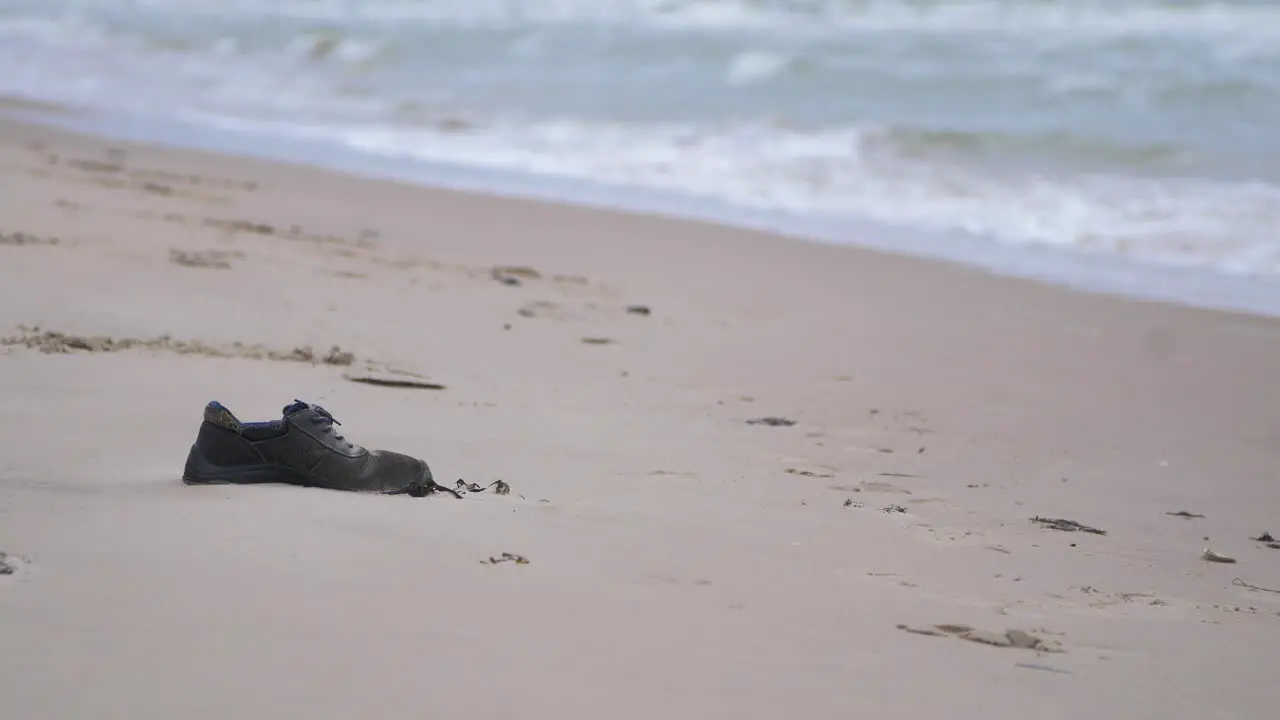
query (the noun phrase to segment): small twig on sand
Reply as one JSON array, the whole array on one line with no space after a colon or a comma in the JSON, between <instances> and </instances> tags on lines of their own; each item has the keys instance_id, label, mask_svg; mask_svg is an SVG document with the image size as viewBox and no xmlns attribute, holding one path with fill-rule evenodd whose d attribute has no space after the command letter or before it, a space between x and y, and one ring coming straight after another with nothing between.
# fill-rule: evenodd
<instances>
[{"instance_id":1,"label":"small twig on sand","mask_svg":"<svg viewBox=\"0 0 1280 720\"><path fill-rule=\"evenodd\" d=\"M1043 527L1050 529L1069 532L1083 532L1100 535L1107 535L1106 531L1088 526L1072 520L1052 518L1037 517L1032 517L1031 521L1039 524Z\"/></svg>"},{"instance_id":2,"label":"small twig on sand","mask_svg":"<svg viewBox=\"0 0 1280 720\"><path fill-rule=\"evenodd\" d=\"M1239 578L1235 578L1231 584L1253 590L1266 592L1280 594L1280 589L1274 589L1253 585L1245 582Z\"/></svg>"}]
</instances>

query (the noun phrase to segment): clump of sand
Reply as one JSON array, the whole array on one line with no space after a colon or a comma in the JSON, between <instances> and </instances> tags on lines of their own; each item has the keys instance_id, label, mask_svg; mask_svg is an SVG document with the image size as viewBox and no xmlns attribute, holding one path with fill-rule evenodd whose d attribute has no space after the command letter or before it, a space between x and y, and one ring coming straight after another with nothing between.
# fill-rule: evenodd
<instances>
[{"instance_id":1,"label":"clump of sand","mask_svg":"<svg viewBox=\"0 0 1280 720\"><path fill-rule=\"evenodd\" d=\"M19 326L19 334L0 339L0 345L24 347L48 354L62 354L76 352L116 352L134 349L143 349L173 352L179 354L298 362L342 366L354 364L355 355L334 344L326 353L318 353L309 345L297 346L290 350L272 349L259 344L248 345L238 342L223 346L214 345L196 340L180 340L167 335L145 339L104 336L86 336L41 329L37 327Z\"/></svg>"}]
</instances>

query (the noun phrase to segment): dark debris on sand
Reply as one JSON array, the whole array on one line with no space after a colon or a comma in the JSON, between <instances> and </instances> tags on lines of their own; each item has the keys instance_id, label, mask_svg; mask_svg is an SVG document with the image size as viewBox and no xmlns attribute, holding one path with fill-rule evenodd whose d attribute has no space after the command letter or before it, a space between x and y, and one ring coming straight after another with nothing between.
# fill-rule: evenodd
<instances>
[{"instance_id":1,"label":"dark debris on sand","mask_svg":"<svg viewBox=\"0 0 1280 720\"><path fill-rule=\"evenodd\" d=\"M509 484L500 479L493 482L486 486L482 486L474 482L468 483L462 479L458 479L455 486L456 492L480 493L492 488L495 495L507 495L511 492Z\"/></svg>"},{"instance_id":2,"label":"dark debris on sand","mask_svg":"<svg viewBox=\"0 0 1280 720\"><path fill-rule=\"evenodd\" d=\"M400 491L387 493L393 495L408 495L412 497L426 497L444 493L452 496L457 499L463 499L465 493L480 493L492 488L495 494L506 495L510 493L510 486L502 480L497 480L487 486L481 486L475 483L469 483L459 478L453 488L442 485L429 478L422 482L416 482Z\"/></svg>"},{"instance_id":3,"label":"dark debris on sand","mask_svg":"<svg viewBox=\"0 0 1280 720\"><path fill-rule=\"evenodd\" d=\"M1273 536L1268 532L1263 532L1258 536L1250 539L1263 543L1270 549L1276 549L1280 550L1280 542L1277 542Z\"/></svg>"},{"instance_id":4,"label":"dark debris on sand","mask_svg":"<svg viewBox=\"0 0 1280 720\"><path fill-rule=\"evenodd\" d=\"M796 425L796 421L784 417L769 416L746 420L748 425L763 425L773 427L788 427Z\"/></svg>"},{"instance_id":5,"label":"dark debris on sand","mask_svg":"<svg viewBox=\"0 0 1280 720\"><path fill-rule=\"evenodd\" d=\"M22 246L27 245L57 245L61 241L55 237L37 236L29 233L19 232L8 233L0 232L0 245Z\"/></svg>"},{"instance_id":6,"label":"dark debris on sand","mask_svg":"<svg viewBox=\"0 0 1280 720\"><path fill-rule=\"evenodd\" d=\"M528 564L530 561L524 556L512 553L505 552L499 557L490 557L486 560L482 560L481 564L495 565L506 562L510 562L521 565Z\"/></svg>"},{"instance_id":7,"label":"dark debris on sand","mask_svg":"<svg viewBox=\"0 0 1280 720\"><path fill-rule=\"evenodd\" d=\"M509 286L519 286L523 284L523 280L531 280L540 279L542 276L540 272L533 268L525 266L494 266L490 272L490 276L496 281Z\"/></svg>"}]
</instances>

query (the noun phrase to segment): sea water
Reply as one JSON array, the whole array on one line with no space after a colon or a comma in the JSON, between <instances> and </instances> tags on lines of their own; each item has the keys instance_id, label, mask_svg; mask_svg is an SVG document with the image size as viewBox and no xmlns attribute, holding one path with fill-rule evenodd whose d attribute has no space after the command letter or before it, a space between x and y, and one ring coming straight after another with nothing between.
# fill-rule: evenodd
<instances>
[{"instance_id":1,"label":"sea water","mask_svg":"<svg viewBox=\"0 0 1280 720\"><path fill-rule=\"evenodd\" d=\"M427 182L698 217L954 260L1106 291L1280 314L1280 0L140 0L0 0L0 94L92 108L119 134L279 155Z\"/></svg>"}]
</instances>

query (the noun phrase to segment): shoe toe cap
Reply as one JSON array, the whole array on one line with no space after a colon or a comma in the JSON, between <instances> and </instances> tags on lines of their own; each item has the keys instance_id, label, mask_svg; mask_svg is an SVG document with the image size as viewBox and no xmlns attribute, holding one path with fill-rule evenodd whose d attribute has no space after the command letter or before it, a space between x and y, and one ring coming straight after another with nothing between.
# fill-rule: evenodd
<instances>
[{"instance_id":1,"label":"shoe toe cap","mask_svg":"<svg viewBox=\"0 0 1280 720\"><path fill-rule=\"evenodd\" d=\"M378 491L386 493L407 493L414 494L418 488L427 488L434 485L433 475L427 463L421 459L398 453L383 451L373 453L375 460L375 475L373 484Z\"/></svg>"}]
</instances>

